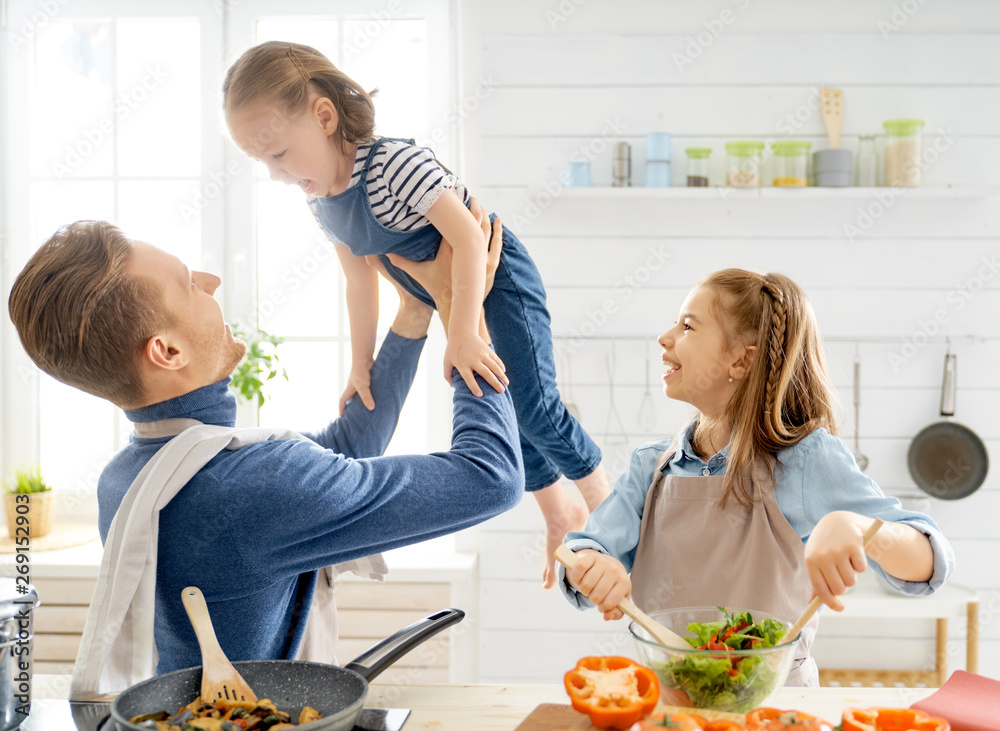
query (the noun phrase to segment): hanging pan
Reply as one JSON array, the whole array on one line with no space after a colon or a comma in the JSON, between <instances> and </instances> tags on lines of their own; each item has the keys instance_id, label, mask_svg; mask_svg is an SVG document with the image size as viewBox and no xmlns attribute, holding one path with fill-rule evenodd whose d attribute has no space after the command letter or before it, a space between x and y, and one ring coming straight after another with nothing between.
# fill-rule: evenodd
<instances>
[{"instance_id":1,"label":"hanging pan","mask_svg":"<svg viewBox=\"0 0 1000 731\"><path fill-rule=\"evenodd\" d=\"M910 474L919 488L933 497L946 500L957 500L973 493L984 483L988 470L988 455L984 443L976 433L967 427L952 420L931 424L919 432L911 442L908 452L908 466ZM956 356L950 353L945 355L945 364L940 413L942 417L953 417L955 412L956 390Z\"/></svg>"}]
</instances>

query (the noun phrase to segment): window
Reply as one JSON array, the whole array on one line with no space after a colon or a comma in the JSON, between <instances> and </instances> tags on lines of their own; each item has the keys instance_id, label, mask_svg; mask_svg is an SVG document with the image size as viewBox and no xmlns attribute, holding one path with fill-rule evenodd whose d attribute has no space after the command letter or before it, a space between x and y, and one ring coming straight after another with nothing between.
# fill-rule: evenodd
<instances>
[{"instance_id":1,"label":"window","mask_svg":"<svg viewBox=\"0 0 1000 731\"><path fill-rule=\"evenodd\" d=\"M350 357L340 269L332 249L310 215L300 191L270 181L226 139L219 90L225 67L249 46L261 40L285 38L317 47L368 88L376 88L378 134L413 137L426 144L447 117L451 70L448 0L389 1L382 7L356 2L286 0L282 3L242 0L131 2L119 0L9 0L5 19L3 56L2 231L4 293L33 250L60 225L85 217L114 220L127 234L173 252L191 266L219 273L225 282L218 294L229 319L257 325L286 339L279 354L291 380L274 386L259 421L302 429L317 428L334 416ZM2 319L3 400L0 439L3 472L36 458L57 490L92 491L105 461L126 442L131 428L118 409L40 374L23 353L7 317ZM447 426L428 410L425 382L440 381L436 356L426 353L391 452L427 451L429 436ZM386 327L395 309L395 294L387 287L382 319ZM240 424L255 424L259 414L249 406L241 408ZM435 144L439 157L454 160L454 149Z\"/></svg>"}]
</instances>

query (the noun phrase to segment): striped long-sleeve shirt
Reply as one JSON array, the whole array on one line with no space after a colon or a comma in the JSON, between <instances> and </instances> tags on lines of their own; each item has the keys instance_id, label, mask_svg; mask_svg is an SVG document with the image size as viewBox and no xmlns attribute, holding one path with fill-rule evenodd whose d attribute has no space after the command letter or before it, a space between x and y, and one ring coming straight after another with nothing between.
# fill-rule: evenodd
<instances>
[{"instance_id":1,"label":"striped long-sleeve shirt","mask_svg":"<svg viewBox=\"0 0 1000 731\"><path fill-rule=\"evenodd\" d=\"M372 210L379 223L392 230L405 231L417 229L430 224L425 214L444 192L454 187L467 206L470 200L468 192L463 184L439 164L430 150L394 140L385 141L374 157L367 176L367 187ZM353 172L349 188L359 184L367 157L375 141L358 145Z\"/></svg>"}]
</instances>

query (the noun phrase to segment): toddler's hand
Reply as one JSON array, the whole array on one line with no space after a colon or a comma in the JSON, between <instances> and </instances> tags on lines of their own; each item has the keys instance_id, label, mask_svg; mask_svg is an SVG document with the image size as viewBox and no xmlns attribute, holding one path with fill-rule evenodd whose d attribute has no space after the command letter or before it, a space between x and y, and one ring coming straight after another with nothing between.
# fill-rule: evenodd
<instances>
[{"instance_id":1,"label":"toddler's hand","mask_svg":"<svg viewBox=\"0 0 1000 731\"><path fill-rule=\"evenodd\" d=\"M366 365L353 363L346 387L339 400L339 415L344 416L347 403L356 395L360 397L365 406L370 411L375 409L375 403L370 388L370 371L373 364L370 362Z\"/></svg>"},{"instance_id":2,"label":"toddler's hand","mask_svg":"<svg viewBox=\"0 0 1000 731\"><path fill-rule=\"evenodd\" d=\"M805 559L814 594L835 611L843 611L844 605L838 597L856 583L857 573L865 571L867 563L863 539L864 529L871 519L848 511L835 511L824 516L815 526L805 546Z\"/></svg>"},{"instance_id":3,"label":"toddler's hand","mask_svg":"<svg viewBox=\"0 0 1000 731\"><path fill-rule=\"evenodd\" d=\"M625 616L617 606L624 598L630 596L631 586L630 578L623 565L614 558L595 550L586 549L576 552L577 562L573 569L567 569L567 577L570 583L593 602L603 614L605 620L616 620Z\"/></svg>"},{"instance_id":4,"label":"toddler's hand","mask_svg":"<svg viewBox=\"0 0 1000 731\"><path fill-rule=\"evenodd\" d=\"M450 336L444 355L444 374L447 381L451 383L452 370L457 369L472 393L479 398L482 394L475 379L475 374L479 374L498 392L502 393L509 382L505 374L505 366L499 357L486 343L482 338L475 334L463 334Z\"/></svg>"}]
</instances>

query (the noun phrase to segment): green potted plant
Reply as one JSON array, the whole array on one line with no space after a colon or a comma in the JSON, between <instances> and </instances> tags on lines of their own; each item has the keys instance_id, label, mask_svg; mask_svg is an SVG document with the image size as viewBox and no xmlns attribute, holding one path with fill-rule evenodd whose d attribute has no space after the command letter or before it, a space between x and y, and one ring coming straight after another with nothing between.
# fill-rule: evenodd
<instances>
[{"instance_id":1,"label":"green potted plant","mask_svg":"<svg viewBox=\"0 0 1000 731\"><path fill-rule=\"evenodd\" d=\"M239 398L249 403L256 403L258 408L264 404L266 397L264 391L265 384L275 378L280 377L287 381L288 377L286 372L279 364L276 348L283 342L283 338L268 333L259 329L249 329L233 321L230 326L234 336L247 344L248 348L246 355L233 373L231 386Z\"/></svg>"},{"instance_id":2,"label":"green potted plant","mask_svg":"<svg viewBox=\"0 0 1000 731\"><path fill-rule=\"evenodd\" d=\"M39 538L51 532L54 516L54 494L51 487L43 480L40 466L35 465L15 470L12 477L4 482L4 504L8 534L12 538Z\"/></svg>"}]
</instances>

